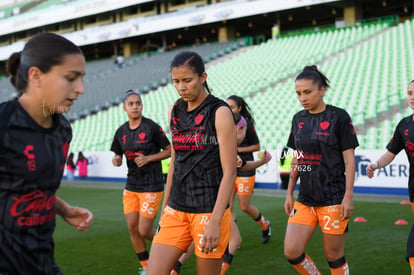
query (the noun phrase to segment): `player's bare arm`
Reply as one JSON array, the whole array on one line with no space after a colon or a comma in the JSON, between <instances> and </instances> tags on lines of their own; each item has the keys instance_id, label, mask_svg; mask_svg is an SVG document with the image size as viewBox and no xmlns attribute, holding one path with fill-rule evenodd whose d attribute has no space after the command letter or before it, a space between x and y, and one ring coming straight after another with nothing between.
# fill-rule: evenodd
<instances>
[{"instance_id":1,"label":"player's bare arm","mask_svg":"<svg viewBox=\"0 0 414 275\"><path fill-rule=\"evenodd\" d=\"M298 162L298 160L295 156L292 160L291 165L289 180L286 197L284 206L285 210L285 213L289 216L293 208L294 199L293 198L293 194L297 181L299 174L299 173L298 169L296 169Z\"/></svg>"},{"instance_id":2,"label":"player's bare arm","mask_svg":"<svg viewBox=\"0 0 414 275\"><path fill-rule=\"evenodd\" d=\"M203 238L202 250L208 251L217 247L220 234L219 229L221 220L225 210L229 202L236 175L236 163L237 149L236 130L231 110L226 107L219 107L216 112L216 120L215 124L219 146L221 165L223 170L223 174L216 202L210 219L205 231Z\"/></svg>"},{"instance_id":3,"label":"player's bare arm","mask_svg":"<svg viewBox=\"0 0 414 275\"><path fill-rule=\"evenodd\" d=\"M69 224L76 227L79 231L83 232L87 232L89 228L93 222L93 214L87 209L69 205L69 204L60 198L61 197L56 196L56 200L57 214L59 215Z\"/></svg>"},{"instance_id":4,"label":"player's bare arm","mask_svg":"<svg viewBox=\"0 0 414 275\"><path fill-rule=\"evenodd\" d=\"M396 155L387 150L375 163L371 163L367 166L366 170L368 178L372 178L374 175L374 171L377 169L379 169L386 166L391 163L394 159Z\"/></svg>"},{"instance_id":5,"label":"player's bare arm","mask_svg":"<svg viewBox=\"0 0 414 275\"><path fill-rule=\"evenodd\" d=\"M348 219L352 216L353 210L353 191L355 175L355 159L354 148L343 151L342 153L344 161L345 167L346 188L343 200L341 206L341 214L342 220Z\"/></svg>"}]
</instances>

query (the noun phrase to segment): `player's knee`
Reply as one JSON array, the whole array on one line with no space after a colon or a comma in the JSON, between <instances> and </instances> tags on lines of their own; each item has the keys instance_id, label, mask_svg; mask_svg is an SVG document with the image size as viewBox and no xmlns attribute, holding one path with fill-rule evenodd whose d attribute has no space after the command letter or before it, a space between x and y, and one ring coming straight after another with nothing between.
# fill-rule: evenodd
<instances>
[{"instance_id":1,"label":"player's knee","mask_svg":"<svg viewBox=\"0 0 414 275\"><path fill-rule=\"evenodd\" d=\"M291 260L293 260L303 255L304 254L304 250L303 249L299 249L297 246L293 245L292 246L292 242L286 242L286 240L285 239L284 246L284 254L286 258L290 261Z\"/></svg>"},{"instance_id":2,"label":"player's knee","mask_svg":"<svg viewBox=\"0 0 414 275\"><path fill-rule=\"evenodd\" d=\"M334 249L332 250L325 251L325 255L328 262L332 262L335 261L340 258L343 257L343 251L341 250Z\"/></svg>"},{"instance_id":3,"label":"player's knee","mask_svg":"<svg viewBox=\"0 0 414 275\"><path fill-rule=\"evenodd\" d=\"M289 262L293 265L295 265L299 264L304 260L306 256L303 252L298 255L293 256L289 254L289 256L286 252L286 249L285 252L285 256Z\"/></svg>"},{"instance_id":4,"label":"player's knee","mask_svg":"<svg viewBox=\"0 0 414 275\"><path fill-rule=\"evenodd\" d=\"M248 212L250 207L250 204L246 204L242 203L244 204L240 204L240 209L244 212Z\"/></svg>"},{"instance_id":5,"label":"player's knee","mask_svg":"<svg viewBox=\"0 0 414 275\"><path fill-rule=\"evenodd\" d=\"M154 232L152 228L139 228L139 235L148 240L152 240L154 235Z\"/></svg>"},{"instance_id":6,"label":"player's knee","mask_svg":"<svg viewBox=\"0 0 414 275\"><path fill-rule=\"evenodd\" d=\"M130 233L131 234L139 234L138 229L138 225L136 224L131 224L133 223L129 224L128 225L128 230Z\"/></svg>"}]
</instances>

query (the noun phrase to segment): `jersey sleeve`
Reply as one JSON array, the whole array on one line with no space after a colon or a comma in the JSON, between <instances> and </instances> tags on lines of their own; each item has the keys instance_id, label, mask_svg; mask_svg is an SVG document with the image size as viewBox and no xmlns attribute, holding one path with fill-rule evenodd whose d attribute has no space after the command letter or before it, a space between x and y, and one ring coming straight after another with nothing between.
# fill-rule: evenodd
<instances>
[{"instance_id":1,"label":"jersey sleeve","mask_svg":"<svg viewBox=\"0 0 414 275\"><path fill-rule=\"evenodd\" d=\"M115 154L120 155L122 156L123 152L121 146L119 142L118 136L119 136L120 129L119 128L116 132L111 145L111 149L109 149L115 153Z\"/></svg>"},{"instance_id":2,"label":"jersey sleeve","mask_svg":"<svg viewBox=\"0 0 414 275\"><path fill-rule=\"evenodd\" d=\"M386 146L387 150L396 155L403 149L404 149L404 143L403 138L400 132L400 125L399 123L395 130L392 138Z\"/></svg>"},{"instance_id":3,"label":"jersey sleeve","mask_svg":"<svg viewBox=\"0 0 414 275\"><path fill-rule=\"evenodd\" d=\"M294 143L293 128L293 123L296 116L294 116L292 120L291 126L290 133L288 138L287 147L294 149L296 149L296 147Z\"/></svg>"},{"instance_id":4,"label":"jersey sleeve","mask_svg":"<svg viewBox=\"0 0 414 275\"><path fill-rule=\"evenodd\" d=\"M346 111L342 111L339 117L338 126L337 130L338 128L339 135L338 133L339 145L341 151L344 151L352 148L356 148L359 144L357 138L355 130L350 117Z\"/></svg>"},{"instance_id":5,"label":"jersey sleeve","mask_svg":"<svg viewBox=\"0 0 414 275\"><path fill-rule=\"evenodd\" d=\"M162 149L169 145L170 145L170 143L165 133L161 127L158 124L154 123L154 135L153 140L154 138L154 143L156 144Z\"/></svg>"}]
</instances>

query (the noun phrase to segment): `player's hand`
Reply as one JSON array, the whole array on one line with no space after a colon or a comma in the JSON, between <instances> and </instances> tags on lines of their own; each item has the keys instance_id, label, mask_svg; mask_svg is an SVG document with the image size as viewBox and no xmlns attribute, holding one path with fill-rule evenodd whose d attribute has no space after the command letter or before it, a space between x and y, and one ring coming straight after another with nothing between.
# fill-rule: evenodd
<instances>
[{"instance_id":1,"label":"player's hand","mask_svg":"<svg viewBox=\"0 0 414 275\"><path fill-rule=\"evenodd\" d=\"M271 154L267 151L265 150L263 153L261 160L265 162L263 163L268 163L272 158Z\"/></svg>"},{"instance_id":2,"label":"player's hand","mask_svg":"<svg viewBox=\"0 0 414 275\"><path fill-rule=\"evenodd\" d=\"M367 166L366 171L368 178L372 178L374 176L374 172L377 168L378 170L378 164L376 163L371 163Z\"/></svg>"},{"instance_id":3,"label":"player's hand","mask_svg":"<svg viewBox=\"0 0 414 275\"><path fill-rule=\"evenodd\" d=\"M293 209L294 199L293 200L293 195L289 194L287 194L286 197L284 206L285 210L285 212L289 217Z\"/></svg>"},{"instance_id":4,"label":"player's hand","mask_svg":"<svg viewBox=\"0 0 414 275\"><path fill-rule=\"evenodd\" d=\"M112 164L115 166L120 166L122 163L122 157L119 155L115 155L112 159Z\"/></svg>"},{"instance_id":5,"label":"player's hand","mask_svg":"<svg viewBox=\"0 0 414 275\"><path fill-rule=\"evenodd\" d=\"M345 195L343 200L341 204L340 215L342 221L351 217L353 213L353 203L352 198L350 198Z\"/></svg>"},{"instance_id":6,"label":"player's hand","mask_svg":"<svg viewBox=\"0 0 414 275\"><path fill-rule=\"evenodd\" d=\"M136 165L139 167L141 167L145 165L150 162L150 158L149 157L144 155L141 153L136 153L136 157L137 156L134 161L135 161Z\"/></svg>"},{"instance_id":7,"label":"player's hand","mask_svg":"<svg viewBox=\"0 0 414 275\"><path fill-rule=\"evenodd\" d=\"M239 155L237 155L236 166L238 168L240 168L242 165L242 160Z\"/></svg>"},{"instance_id":8,"label":"player's hand","mask_svg":"<svg viewBox=\"0 0 414 275\"><path fill-rule=\"evenodd\" d=\"M67 208L62 216L63 219L69 224L76 227L79 231L83 232L87 232L90 226L92 225L93 221L93 214L87 209L74 206Z\"/></svg>"},{"instance_id":9,"label":"player's hand","mask_svg":"<svg viewBox=\"0 0 414 275\"><path fill-rule=\"evenodd\" d=\"M203 236L202 236L200 244L198 245L198 249L199 249L204 253L208 254L210 252L214 252L216 249L218 245L220 234L220 223L213 223L212 224L211 219L206 226Z\"/></svg>"}]
</instances>

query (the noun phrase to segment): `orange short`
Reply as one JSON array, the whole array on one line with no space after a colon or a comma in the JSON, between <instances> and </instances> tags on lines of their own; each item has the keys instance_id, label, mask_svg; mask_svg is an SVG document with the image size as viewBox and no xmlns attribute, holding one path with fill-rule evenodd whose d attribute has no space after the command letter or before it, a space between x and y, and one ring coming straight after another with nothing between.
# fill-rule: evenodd
<instances>
[{"instance_id":1,"label":"orange short","mask_svg":"<svg viewBox=\"0 0 414 275\"><path fill-rule=\"evenodd\" d=\"M251 176L249 177L236 177L234 188L234 192L238 192L236 193L240 196L248 196L252 195L255 183L255 176Z\"/></svg>"},{"instance_id":2,"label":"orange short","mask_svg":"<svg viewBox=\"0 0 414 275\"><path fill-rule=\"evenodd\" d=\"M137 212L141 215L153 219L155 218L159 209L163 196L163 192L135 192L127 190L124 190L123 197L123 201L124 215L133 212Z\"/></svg>"},{"instance_id":3,"label":"orange short","mask_svg":"<svg viewBox=\"0 0 414 275\"><path fill-rule=\"evenodd\" d=\"M188 213L175 210L167 206L164 211L159 224L159 230L154 237L153 243L155 243L172 246L176 247L186 252L192 241L194 244L194 251L196 256L202 258L222 258L228 245L231 229L231 216L230 209L226 209L222 218L220 225L220 236L218 245L215 251L207 253L201 252L200 244L204 233L205 228L212 213Z\"/></svg>"},{"instance_id":4,"label":"orange short","mask_svg":"<svg viewBox=\"0 0 414 275\"><path fill-rule=\"evenodd\" d=\"M341 221L340 212L340 205L336 205L319 207L315 207L307 206L299 202L295 201L293 209L288 220L288 223L292 223L301 224L307 225L315 227L319 224L323 233L332 234L343 234L346 230L348 225L349 219Z\"/></svg>"}]
</instances>

